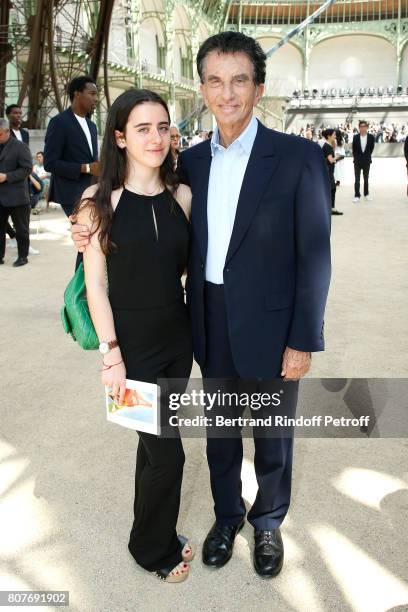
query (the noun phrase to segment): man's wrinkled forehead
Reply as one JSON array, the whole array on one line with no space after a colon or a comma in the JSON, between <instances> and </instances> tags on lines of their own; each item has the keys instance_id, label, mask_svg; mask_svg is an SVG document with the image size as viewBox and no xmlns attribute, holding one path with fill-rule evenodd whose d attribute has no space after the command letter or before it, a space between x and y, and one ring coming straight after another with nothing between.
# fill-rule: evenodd
<instances>
[{"instance_id":1,"label":"man's wrinkled forehead","mask_svg":"<svg viewBox=\"0 0 408 612\"><path fill-rule=\"evenodd\" d=\"M251 60L247 54L243 52L228 53L224 53L221 51L213 50L204 58L203 65L203 75L205 80L209 80L212 78L222 78L220 79L231 78L245 77L252 80L254 77L254 67Z\"/></svg>"}]
</instances>

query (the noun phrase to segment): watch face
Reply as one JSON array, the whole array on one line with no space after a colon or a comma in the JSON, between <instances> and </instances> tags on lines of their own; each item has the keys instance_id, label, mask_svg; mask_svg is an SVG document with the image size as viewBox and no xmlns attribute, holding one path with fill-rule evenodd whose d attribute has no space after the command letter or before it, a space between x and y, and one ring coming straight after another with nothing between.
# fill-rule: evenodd
<instances>
[{"instance_id":1,"label":"watch face","mask_svg":"<svg viewBox=\"0 0 408 612\"><path fill-rule=\"evenodd\" d=\"M101 342L99 346L99 351L103 354L107 354L109 351L109 346L107 342Z\"/></svg>"}]
</instances>

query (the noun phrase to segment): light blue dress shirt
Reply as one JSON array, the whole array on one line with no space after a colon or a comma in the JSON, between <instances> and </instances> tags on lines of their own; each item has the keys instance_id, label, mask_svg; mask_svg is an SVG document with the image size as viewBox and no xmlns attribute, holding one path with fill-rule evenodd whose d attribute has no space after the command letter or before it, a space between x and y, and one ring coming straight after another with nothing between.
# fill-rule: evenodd
<instances>
[{"instance_id":1,"label":"light blue dress shirt","mask_svg":"<svg viewBox=\"0 0 408 612\"><path fill-rule=\"evenodd\" d=\"M246 168L257 132L258 126L257 119L253 116L249 124L239 137L227 148L223 147L219 142L219 130L216 126L211 141L211 151L212 159L210 171L207 204L208 238L208 246L206 262L206 280L216 284L223 284L223 270L235 219L238 201Z\"/></svg>"}]
</instances>

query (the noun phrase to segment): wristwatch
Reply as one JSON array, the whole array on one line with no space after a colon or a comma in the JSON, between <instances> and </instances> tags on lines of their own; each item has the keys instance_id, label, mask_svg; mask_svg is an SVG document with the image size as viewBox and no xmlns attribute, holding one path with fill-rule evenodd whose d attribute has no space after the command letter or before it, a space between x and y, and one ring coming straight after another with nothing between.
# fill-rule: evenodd
<instances>
[{"instance_id":1,"label":"wristwatch","mask_svg":"<svg viewBox=\"0 0 408 612\"><path fill-rule=\"evenodd\" d=\"M102 341L99 345L99 350L102 355L106 355L108 353L113 349L119 346L117 339L108 342L106 341Z\"/></svg>"},{"instance_id":2,"label":"wristwatch","mask_svg":"<svg viewBox=\"0 0 408 612\"><path fill-rule=\"evenodd\" d=\"M91 172L90 164L88 163L85 165L86 169L86 173L88 174L92 173Z\"/></svg>"}]
</instances>

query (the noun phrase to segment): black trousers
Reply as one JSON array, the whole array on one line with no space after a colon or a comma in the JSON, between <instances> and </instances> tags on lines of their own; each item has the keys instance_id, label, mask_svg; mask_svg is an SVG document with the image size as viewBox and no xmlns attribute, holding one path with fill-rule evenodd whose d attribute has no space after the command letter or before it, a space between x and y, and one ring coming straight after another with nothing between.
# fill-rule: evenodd
<instances>
[{"instance_id":1,"label":"black trousers","mask_svg":"<svg viewBox=\"0 0 408 612\"><path fill-rule=\"evenodd\" d=\"M178 429L173 427L171 432L166 430L159 436L138 431L139 443L137 452L135 476L134 518L128 545L129 551L140 566L151 572L168 567L172 568L182 561L181 548L176 529L179 510L182 479L185 457ZM113 310L116 331L126 368L127 378L161 384L161 422L168 423L168 397L170 393L183 393L187 384L192 364L192 347L190 323L185 304L181 302L164 308L137 311Z\"/></svg>"},{"instance_id":2,"label":"black trousers","mask_svg":"<svg viewBox=\"0 0 408 612\"><path fill-rule=\"evenodd\" d=\"M26 205L13 207L7 207L0 205L0 258L3 259L5 254L6 236L6 232L8 223L8 219L10 216L13 222L18 249L18 256L26 258L28 256L29 246L29 232L30 210L30 206Z\"/></svg>"},{"instance_id":3,"label":"black trousers","mask_svg":"<svg viewBox=\"0 0 408 612\"><path fill-rule=\"evenodd\" d=\"M362 165L354 161L355 183L355 197L361 197L360 190L360 185L361 171L363 172L364 188L364 196L367 196L369 193L369 178L370 164Z\"/></svg>"},{"instance_id":4,"label":"black trousers","mask_svg":"<svg viewBox=\"0 0 408 612\"><path fill-rule=\"evenodd\" d=\"M332 209L335 209L335 205L336 189L336 185L331 185L331 200L332 204L331 205Z\"/></svg>"},{"instance_id":5,"label":"black trousers","mask_svg":"<svg viewBox=\"0 0 408 612\"><path fill-rule=\"evenodd\" d=\"M293 431L286 430L285 436L270 437L263 426L253 430L255 450L254 464L258 487L256 498L248 514L248 520L255 529L270 530L277 528L285 518L290 502L292 473ZM205 289L206 323L206 362L202 370L205 390L210 392L222 387L222 393L238 393L257 384L256 390L261 392L268 391L277 384L281 387L280 372L276 373L275 380L242 381L235 368L229 338L223 285L206 284ZM234 432L228 427L228 437L218 437L218 435L207 435L207 457L216 518L219 523L225 525L234 525L239 523L245 515L246 509L242 494L241 472L243 457L243 447L241 433L238 427ZM289 413L294 416L296 408L298 383L283 383L290 386L290 400ZM217 406L217 413L221 413L225 407ZM236 416L240 412L240 408L236 406Z\"/></svg>"}]
</instances>

